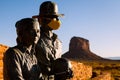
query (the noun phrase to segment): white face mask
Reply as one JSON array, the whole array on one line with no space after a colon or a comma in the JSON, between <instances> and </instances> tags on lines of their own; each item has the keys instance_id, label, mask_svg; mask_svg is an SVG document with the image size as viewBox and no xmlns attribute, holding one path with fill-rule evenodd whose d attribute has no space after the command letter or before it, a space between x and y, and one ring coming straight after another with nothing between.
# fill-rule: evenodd
<instances>
[{"instance_id":1,"label":"white face mask","mask_svg":"<svg viewBox=\"0 0 120 80\"><path fill-rule=\"evenodd\" d=\"M59 29L60 25L61 25L61 21L60 20L52 19L51 22L48 23L48 25L51 29L55 30Z\"/></svg>"}]
</instances>

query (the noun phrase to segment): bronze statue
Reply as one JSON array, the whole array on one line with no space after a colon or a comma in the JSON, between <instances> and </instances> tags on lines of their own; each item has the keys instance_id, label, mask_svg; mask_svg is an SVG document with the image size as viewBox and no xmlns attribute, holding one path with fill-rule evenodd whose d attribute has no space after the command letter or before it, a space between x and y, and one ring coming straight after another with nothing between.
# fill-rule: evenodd
<instances>
[{"instance_id":1,"label":"bronze statue","mask_svg":"<svg viewBox=\"0 0 120 80\"><path fill-rule=\"evenodd\" d=\"M38 64L37 59L35 55L35 47L40 37L40 33L39 24L37 20L30 18L25 18L18 21L17 20L15 27L16 25L17 37L17 45L13 47L10 47L6 52L4 55L3 61L4 63L4 80L40 80L41 78L41 70Z\"/></svg>"}]
</instances>

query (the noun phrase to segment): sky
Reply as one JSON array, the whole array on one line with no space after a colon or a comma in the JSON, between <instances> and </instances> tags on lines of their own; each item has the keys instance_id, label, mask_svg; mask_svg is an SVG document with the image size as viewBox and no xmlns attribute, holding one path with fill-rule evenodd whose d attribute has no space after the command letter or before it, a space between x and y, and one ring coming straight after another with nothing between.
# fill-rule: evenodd
<instances>
[{"instance_id":1,"label":"sky","mask_svg":"<svg viewBox=\"0 0 120 80\"><path fill-rule=\"evenodd\" d=\"M120 0L50 0L58 4L59 12L59 13L63 13L65 16L61 18L58 19L60 19L62 23L60 29L58 30L52 31L55 32L58 36L61 41L62 41L63 49L63 53L67 52L69 49L69 47L70 39L75 36L84 38L88 40L89 40L90 48L91 51L96 54L102 57L120 57ZM43 2L47 0L1 0L0 3L0 44L3 44L11 47L16 45L16 34L15 23L19 20L23 18L32 17L33 15L37 15L39 12L39 7L42 2Z\"/></svg>"}]
</instances>

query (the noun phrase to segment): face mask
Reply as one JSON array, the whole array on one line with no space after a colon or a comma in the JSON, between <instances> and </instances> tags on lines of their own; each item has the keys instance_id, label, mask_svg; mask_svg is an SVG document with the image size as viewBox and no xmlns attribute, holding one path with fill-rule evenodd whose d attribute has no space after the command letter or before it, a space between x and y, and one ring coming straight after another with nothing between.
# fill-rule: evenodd
<instances>
[{"instance_id":1,"label":"face mask","mask_svg":"<svg viewBox=\"0 0 120 80\"><path fill-rule=\"evenodd\" d=\"M48 25L51 29L55 30L59 29L60 25L61 25L61 21L60 20L52 19L50 23L48 23Z\"/></svg>"}]
</instances>

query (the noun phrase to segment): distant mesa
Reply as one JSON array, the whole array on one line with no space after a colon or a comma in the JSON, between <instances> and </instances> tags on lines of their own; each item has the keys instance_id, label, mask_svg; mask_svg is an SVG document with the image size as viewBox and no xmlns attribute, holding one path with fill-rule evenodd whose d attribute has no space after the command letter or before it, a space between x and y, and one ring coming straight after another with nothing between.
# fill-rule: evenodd
<instances>
[{"instance_id":1,"label":"distant mesa","mask_svg":"<svg viewBox=\"0 0 120 80\"><path fill-rule=\"evenodd\" d=\"M62 57L73 59L86 60L103 60L105 59L97 55L90 51L90 46L89 48L90 44L89 46L89 40L85 39L81 37L77 37L75 36L71 38L69 45L69 51L63 54Z\"/></svg>"}]
</instances>

